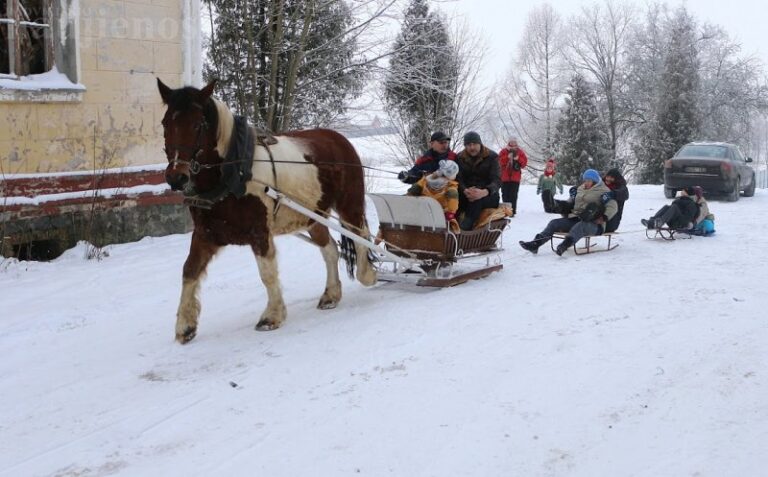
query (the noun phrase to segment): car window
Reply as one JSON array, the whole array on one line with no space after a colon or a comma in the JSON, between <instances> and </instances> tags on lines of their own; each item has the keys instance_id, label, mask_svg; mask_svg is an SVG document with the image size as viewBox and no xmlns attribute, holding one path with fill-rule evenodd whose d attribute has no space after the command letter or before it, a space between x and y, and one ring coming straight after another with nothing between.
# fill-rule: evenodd
<instances>
[{"instance_id":1,"label":"car window","mask_svg":"<svg viewBox=\"0 0 768 477\"><path fill-rule=\"evenodd\" d=\"M729 158L729 149L723 146L707 145L686 145L677 154L678 157L700 157L723 158Z\"/></svg>"},{"instance_id":2,"label":"car window","mask_svg":"<svg viewBox=\"0 0 768 477\"><path fill-rule=\"evenodd\" d=\"M739 162L745 162L745 160L743 156L738 148L734 148L733 151L734 159Z\"/></svg>"}]
</instances>

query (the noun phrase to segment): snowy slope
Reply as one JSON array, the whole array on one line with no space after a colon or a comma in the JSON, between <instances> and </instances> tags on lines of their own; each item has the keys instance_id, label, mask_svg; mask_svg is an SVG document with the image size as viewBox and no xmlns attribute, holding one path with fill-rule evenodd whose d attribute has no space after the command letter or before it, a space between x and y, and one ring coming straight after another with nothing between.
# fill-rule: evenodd
<instances>
[{"instance_id":1,"label":"snowy slope","mask_svg":"<svg viewBox=\"0 0 768 477\"><path fill-rule=\"evenodd\" d=\"M768 333L765 255L768 251L768 191L735 203L711 202L718 231L716 237L666 242L646 240L638 221L666 202L659 186L631 186L618 250L604 254L558 257L545 248L535 257L517 247L517 241L530 238L555 216L543 214L533 186L522 186L519 213L504 238L504 271L451 289L415 289L388 283L367 289L344 278L344 297L337 310L321 311L314 308L324 286L324 271L319 251L293 237L277 239L281 275L289 316L283 327L270 333L252 330L266 301L252 254L246 248L228 247L212 264L202 290L203 309L197 339L184 347L174 342L174 322L189 234L156 238L110 248L110 256L101 262L83 260L83 249L75 249L52 263L0 262L0 397L0 476L194 475L281 476L393 475L398 476L766 476L768 429Z\"/></svg>"}]
</instances>

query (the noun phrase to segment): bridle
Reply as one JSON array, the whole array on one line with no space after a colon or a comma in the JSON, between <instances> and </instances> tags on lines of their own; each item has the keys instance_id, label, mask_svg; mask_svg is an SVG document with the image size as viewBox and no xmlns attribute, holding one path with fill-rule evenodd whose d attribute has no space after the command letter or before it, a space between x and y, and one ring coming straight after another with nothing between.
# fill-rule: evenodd
<instances>
[{"instance_id":1,"label":"bridle","mask_svg":"<svg viewBox=\"0 0 768 477\"><path fill-rule=\"evenodd\" d=\"M169 162L174 168L178 165L182 165L186 164L189 168L191 175L197 175L203 169L208 169L221 166L221 163L213 164L206 164L198 162L198 158L204 150L201 144L204 132L208 130L209 125L204 116L195 127L197 133L194 146L190 146L179 144L166 144L164 150L167 157L169 151L173 153L173 159ZM179 152L190 152L190 160L181 160L177 157Z\"/></svg>"}]
</instances>

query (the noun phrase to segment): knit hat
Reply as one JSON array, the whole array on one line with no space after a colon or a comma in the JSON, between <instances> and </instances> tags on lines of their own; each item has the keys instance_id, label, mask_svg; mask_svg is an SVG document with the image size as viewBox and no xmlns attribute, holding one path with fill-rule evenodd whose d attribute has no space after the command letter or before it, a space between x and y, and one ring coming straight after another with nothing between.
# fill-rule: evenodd
<instances>
[{"instance_id":1,"label":"knit hat","mask_svg":"<svg viewBox=\"0 0 768 477\"><path fill-rule=\"evenodd\" d=\"M438 132L435 132L431 135L430 142L437 141L446 141L450 140L450 136L449 138L445 133L441 131L436 131Z\"/></svg>"},{"instance_id":2,"label":"knit hat","mask_svg":"<svg viewBox=\"0 0 768 477\"><path fill-rule=\"evenodd\" d=\"M601 182L600 174L595 170L593 169L588 169L583 173L582 178L582 180L586 181L587 180L591 181L596 184L600 182Z\"/></svg>"},{"instance_id":3,"label":"knit hat","mask_svg":"<svg viewBox=\"0 0 768 477\"><path fill-rule=\"evenodd\" d=\"M439 170L441 174L445 177L450 180L455 180L456 177L459 171L459 166L455 161L451 160L439 160Z\"/></svg>"},{"instance_id":4,"label":"knit hat","mask_svg":"<svg viewBox=\"0 0 768 477\"><path fill-rule=\"evenodd\" d=\"M699 186L694 186L693 188L696 196L699 200L703 195L703 188Z\"/></svg>"},{"instance_id":5,"label":"knit hat","mask_svg":"<svg viewBox=\"0 0 768 477\"><path fill-rule=\"evenodd\" d=\"M481 137L478 133L474 131L469 131L471 132L467 132L464 136L464 145L467 145L471 143L474 143L482 145Z\"/></svg>"},{"instance_id":6,"label":"knit hat","mask_svg":"<svg viewBox=\"0 0 768 477\"><path fill-rule=\"evenodd\" d=\"M692 186L689 186L682 189L683 190L685 191L686 195L691 196L691 197L696 196L696 188Z\"/></svg>"}]
</instances>

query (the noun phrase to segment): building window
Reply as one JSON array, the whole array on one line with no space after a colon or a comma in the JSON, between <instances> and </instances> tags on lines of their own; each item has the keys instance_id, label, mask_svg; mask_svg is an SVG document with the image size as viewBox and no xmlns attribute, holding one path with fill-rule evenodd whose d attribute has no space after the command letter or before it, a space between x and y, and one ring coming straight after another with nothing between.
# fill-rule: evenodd
<instances>
[{"instance_id":1,"label":"building window","mask_svg":"<svg viewBox=\"0 0 768 477\"><path fill-rule=\"evenodd\" d=\"M0 102L76 102L81 100L85 87L79 83L80 71L78 46L79 30L79 0L0 0Z\"/></svg>"},{"instance_id":2,"label":"building window","mask_svg":"<svg viewBox=\"0 0 768 477\"><path fill-rule=\"evenodd\" d=\"M15 79L24 76L43 73L51 69L54 63L53 38L51 24L53 19L51 0L0 0L0 77Z\"/></svg>"}]
</instances>

